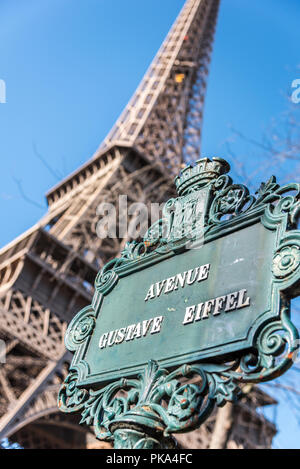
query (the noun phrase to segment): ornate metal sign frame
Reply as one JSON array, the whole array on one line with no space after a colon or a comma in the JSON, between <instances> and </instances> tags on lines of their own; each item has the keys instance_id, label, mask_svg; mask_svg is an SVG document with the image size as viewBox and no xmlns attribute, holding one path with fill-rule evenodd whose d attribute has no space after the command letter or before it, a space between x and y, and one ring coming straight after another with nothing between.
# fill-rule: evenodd
<instances>
[{"instance_id":1,"label":"ornate metal sign frame","mask_svg":"<svg viewBox=\"0 0 300 469\"><path fill-rule=\"evenodd\" d=\"M280 187L273 176L258 189L256 199L245 186L233 183L227 174L229 167L227 162L219 158L210 159L205 158L198 161L194 167L187 166L175 180L179 197L168 201L165 206L162 219L152 226L141 243L131 243L126 246L120 257L109 262L98 275L95 282L95 293L92 305L79 312L69 325L65 340L67 348L75 353L68 376L59 393L59 407L64 412L82 412L81 422L94 426L96 436L101 440L114 440L115 448L156 448L173 446L172 433L191 431L199 426L211 412L215 405L222 406L228 401L233 401L239 396L240 390L239 384L249 382L256 383L271 380L282 374L292 365L299 346L299 338L297 330L290 320L290 298L300 295L300 232L297 227L300 210L299 194L300 185L295 183ZM159 364L150 355L148 365L104 374L96 379L90 375L85 356L104 298L113 290L119 279L185 252L194 243L208 244L215 240L258 223L274 234L273 258L270 272L272 285L269 311L259 316L255 324L251 325L247 339L228 348L224 347L219 354L213 349L199 361L196 355L188 357L186 364L176 357ZM199 377L198 384L190 384L187 379Z\"/></svg>"}]
</instances>

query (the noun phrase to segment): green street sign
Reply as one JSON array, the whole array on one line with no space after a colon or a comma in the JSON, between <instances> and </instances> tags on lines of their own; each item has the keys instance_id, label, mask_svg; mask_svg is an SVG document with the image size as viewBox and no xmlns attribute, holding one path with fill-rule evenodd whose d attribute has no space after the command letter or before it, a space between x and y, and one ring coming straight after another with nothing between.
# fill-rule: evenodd
<instances>
[{"instance_id":1,"label":"green street sign","mask_svg":"<svg viewBox=\"0 0 300 469\"><path fill-rule=\"evenodd\" d=\"M108 263L96 277L93 303L77 314L70 324L66 336L66 347L75 353L69 374L59 396L59 407L66 412L81 411L83 423L94 424L97 438L115 440L115 447L160 447L163 435L190 430L201 424L215 405L223 405L228 400L233 400L239 395L239 383L267 381L280 375L292 365L299 346L298 332L290 320L290 299L300 294L300 233L296 228L300 208L298 183L280 187L274 177L260 187L255 198L246 187L232 183L227 162L219 158L198 160L194 167L187 166L175 180L179 197L167 201L161 219L149 229L142 242L128 244L119 258ZM196 376L202 385L182 384L181 380ZM120 390L127 390L127 398L116 396ZM164 446L172 445L170 439L164 441ZM163 400L168 402L167 408L161 404Z\"/></svg>"}]
</instances>

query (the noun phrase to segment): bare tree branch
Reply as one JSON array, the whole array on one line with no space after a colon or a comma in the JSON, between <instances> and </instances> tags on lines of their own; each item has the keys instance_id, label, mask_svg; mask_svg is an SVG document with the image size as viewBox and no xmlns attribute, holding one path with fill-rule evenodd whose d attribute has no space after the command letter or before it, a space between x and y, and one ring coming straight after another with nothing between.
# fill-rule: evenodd
<instances>
[{"instance_id":1,"label":"bare tree branch","mask_svg":"<svg viewBox=\"0 0 300 469\"><path fill-rule=\"evenodd\" d=\"M23 199L29 203L41 209L45 210L45 207L40 204L36 202L32 199L27 196L24 191L22 185L22 181L14 177L13 178L13 179L16 184Z\"/></svg>"},{"instance_id":2,"label":"bare tree branch","mask_svg":"<svg viewBox=\"0 0 300 469\"><path fill-rule=\"evenodd\" d=\"M33 150L38 159L39 159L51 174L53 176L54 176L57 181L62 181L60 180L64 177L60 174L50 166L46 159L38 152L35 142L33 142Z\"/></svg>"}]
</instances>

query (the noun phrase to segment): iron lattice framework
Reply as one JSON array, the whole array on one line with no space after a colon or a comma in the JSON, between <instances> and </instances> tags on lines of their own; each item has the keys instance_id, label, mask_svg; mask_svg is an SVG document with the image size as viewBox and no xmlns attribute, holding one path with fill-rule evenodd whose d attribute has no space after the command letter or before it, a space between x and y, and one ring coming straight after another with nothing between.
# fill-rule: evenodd
<instances>
[{"instance_id":1,"label":"iron lattice framework","mask_svg":"<svg viewBox=\"0 0 300 469\"><path fill-rule=\"evenodd\" d=\"M94 278L100 267L120 252L128 239L100 239L97 235L97 208L101 202L117 203L119 194L127 194L129 202L163 202L172 195L172 179L183 163L195 161L199 157L202 118L206 79L218 8L220 0L187 0L175 23L129 104L93 158L46 194L49 210L39 223L0 251L0 338L6 342L6 363L0 367L0 438L8 438L26 448L49 448L100 447L93 437L74 420L57 413L56 401L58 390L65 376L70 358L63 345L63 338L67 324L76 312L91 302ZM267 423L262 424L254 409L266 401L248 401L240 409L235 432L240 435L242 427L250 419L267 430L263 437L255 435L252 443L245 437L242 442L235 436L232 440L245 447L269 446L275 429ZM213 419L193 437L193 442L181 442L190 446L208 447Z\"/></svg>"}]
</instances>

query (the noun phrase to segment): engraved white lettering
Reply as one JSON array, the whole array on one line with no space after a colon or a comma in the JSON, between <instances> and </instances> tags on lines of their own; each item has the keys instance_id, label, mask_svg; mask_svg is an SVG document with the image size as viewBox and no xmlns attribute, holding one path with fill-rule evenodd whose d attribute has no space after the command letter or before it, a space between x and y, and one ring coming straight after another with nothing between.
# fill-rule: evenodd
<instances>
[{"instance_id":1,"label":"engraved white lettering","mask_svg":"<svg viewBox=\"0 0 300 469\"><path fill-rule=\"evenodd\" d=\"M153 319L153 321L152 330L151 328L150 334L154 334L160 332L161 326L163 320L163 316L160 316Z\"/></svg>"},{"instance_id":2,"label":"engraved white lettering","mask_svg":"<svg viewBox=\"0 0 300 469\"><path fill-rule=\"evenodd\" d=\"M141 324L139 323L137 323L135 327L134 332L132 336L132 339L139 338L141 337Z\"/></svg>"},{"instance_id":3,"label":"engraved white lettering","mask_svg":"<svg viewBox=\"0 0 300 469\"><path fill-rule=\"evenodd\" d=\"M114 343L116 338L117 332L118 331L111 331L109 334L107 344L110 348Z\"/></svg>"},{"instance_id":4,"label":"engraved white lettering","mask_svg":"<svg viewBox=\"0 0 300 469\"><path fill-rule=\"evenodd\" d=\"M187 324L193 322L194 320L195 305L189 307L187 307L183 323L183 324Z\"/></svg>"},{"instance_id":5,"label":"engraved white lettering","mask_svg":"<svg viewBox=\"0 0 300 469\"><path fill-rule=\"evenodd\" d=\"M187 272L185 271L184 273L180 273L176 275L174 290L177 290L178 288L178 283L183 288L185 284L185 281Z\"/></svg>"},{"instance_id":6,"label":"engraved white lettering","mask_svg":"<svg viewBox=\"0 0 300 469\"><path fill-rule=\"evenodd\" d=\"M157 282L156 285L156 293L157 297L159 297L161 293L163 288L166 281L166 280L161 281L163 282Z\"/></svg>"},{"instance_id":7,"label":"engraved white lettering","mask_svg":"<svg viewBox=\"0 0 300 469\"><path fill-rule=\"evenodd\" d=\"M161 332L161 329L164 317L162 315L157 317L134 324L112 331L106 332L101 335L99 342L99 348L102 349L106 348L107 346L111 347L115 345L121 344L125 341L130 341L141 338Z\"/></svg>"},{"instance_id":8,"label":"engraved white lettering","mask_svg":"<svg viewBox=\"0 0 300 469\"><path fill-rule=\"evenodd\" d=\"M168 293L172 291L173 291L174 287L175 276L173 277L171 277L166 280L166 286L164 292L164 293Z\"/></svg>"},{"instance_id":9,"label":"engraved white lettering","mask_svg":"<svg viewBox=\"0 0 300 469\"><path fill-rule=\"evenodd\" d=\"M106 333L102 335L99 342L99 346L101 349L106 347L107 343L108 333Z\"/></svg>"},{"instance_id":10,"label":"engraved white lettering","mask_svg":"<svg viewBox=\"0 0 300 469\"><path fill-rule=\"evenodd\" d=\"M155 298L154 289L154 285L151 285L145 298L145 301L149 301L147 300L150 299Z\"/></svg>"},{"instance_id":11,"label":"engraved white lettering","mask_svg":"<svg viewBox=\"0 0 300 469\"><path fill-rule=\"evenodd\" d=\"M142 333L143 337L146 335L149 329L151 322L152 324L152 319L148 320L144 320L142 323Z\"/></svg>"},{"instance_id":12,"label":"engraved white lettering","mask_svg":"<svg viewBox=\"0 0 300 469\"><path fill-rule=\"evenodd\" d=\"M162 293L167 294L178 289L179 285L182 289L183 288L188 285L189 286L193 285L196 281L199 282L207 279L209 274L210 264L206 264L189 270L182 273L179 273L173 276L151 285L149 289L145 298L145 302L151 299L158 298Z\"/></svg>"},{"instance_id":13,"label":"engraved white lettering","mask_svg":"<svg viewBox=\"0 0 300 469\"><path fill-rule=\"evenodd\" d=\"M242 289L244 290L239 291L238 303L237 304L237 309L245 307L250 305L250 298L245 299L245 295L246 295L247 291L246 289Z\"/></svg>"},{"instance_id":14,"label":"engraved white lettering","mask_svg":"<svg viewBox=\"0 0 300 469\"><path fill-rule=\"evenodd\" d=\"M199 275L197 281L199 282L208 278L210 268L210 264L204 264L206 265L202 265L199 270Z\"/></svg>"},{"instance_id":15,"label":"engraved white lettering","mask_svg":"<svg viewBox=\"0 0 300 469\"><path fill-rule=\"evenodd\" d=\"M135 328L135 324L134 324L132 325L131 325L127 327L127 331L125 339L125 341L129 341L133 339L132 334L133 336L133 332Z\"/></svg>"},{"instance_id":16,"label":"engraved white lettering","mask_svg":"<svg viewBox=\"0 0 300 469\"><path fill-rule=\"evenodd\" d=\"M122 343L124 341L125 337L126 328L122 328L118 330L117 336L115 342L117 344Z\"/></svg>"},{"instance_id":17,"label":"engraved white lettering","mask_svg":"<svg viewBox=\"0 0 300 469\"><path fill-rule=\"evenodd\" d=\"M227 298L225 312L231 311L237 308L237 297L239 292L235 292L228 295L227 294Z\"/></svg>"},{"instance_id":18,"label":"engraved white lettering","mask_svg":"<svg viewBox=\"0 0 300 469\"><path fill-rule=\"evenodd\" d=\"M247 289L242 289L242 290L212 299L208 300L197 305L187 306L185 312L184 319L182 323L183 325L190 324L197 321L201 321L213 317L220 315L222 311L226 313L232 311L250 306L250 299L247 295Z\"/></svg>"},{"instance_id":19,"label":"engraved white lettering","mask_svg":"<svg viewBox=\"0 0 300 469\"><path fill-rule=\"evenodd\" d=\"M203 303L199 303L197 307L197 311L195 317L195 321L197 321L201 320L201 315L203 307Z\"/></svg>"},{"instance_id":20,"label":"engraved white lettering","mask_svg":"<svg viewBox=\"0 0 300 469\"><path fill-rule=\"evenodd\" d=\"M188 285L192 285L196 280L196 278L198 274L200 268L198 266L196 269L192 269L188 271L187 282Z\"/></svg>"},{"instance_id":21,"label":"engraved white lettering","mask_svg":"<svg viewBox=\"0 0 300 469\"><path fill-rule=\"evenodd\" d=\"M216 298L215 303L215 307L213 313L214 317L215 316L220 314L222 309L224 308L224 304L226 300L226 296L224 296Z\"/></svg>"},{"instance_id":22,"label":"engraved white lettering","mask_svg":"<svg viewBox=\"0 0 300 469\"><path fill-rule=\"evenodd\" d=\"M210 311L211 313L211 309L215 302L215 300L214 299L206 301L204 305L203 312L201 319L207 319L209 316Z\"/></svg>"}]
</instances>

